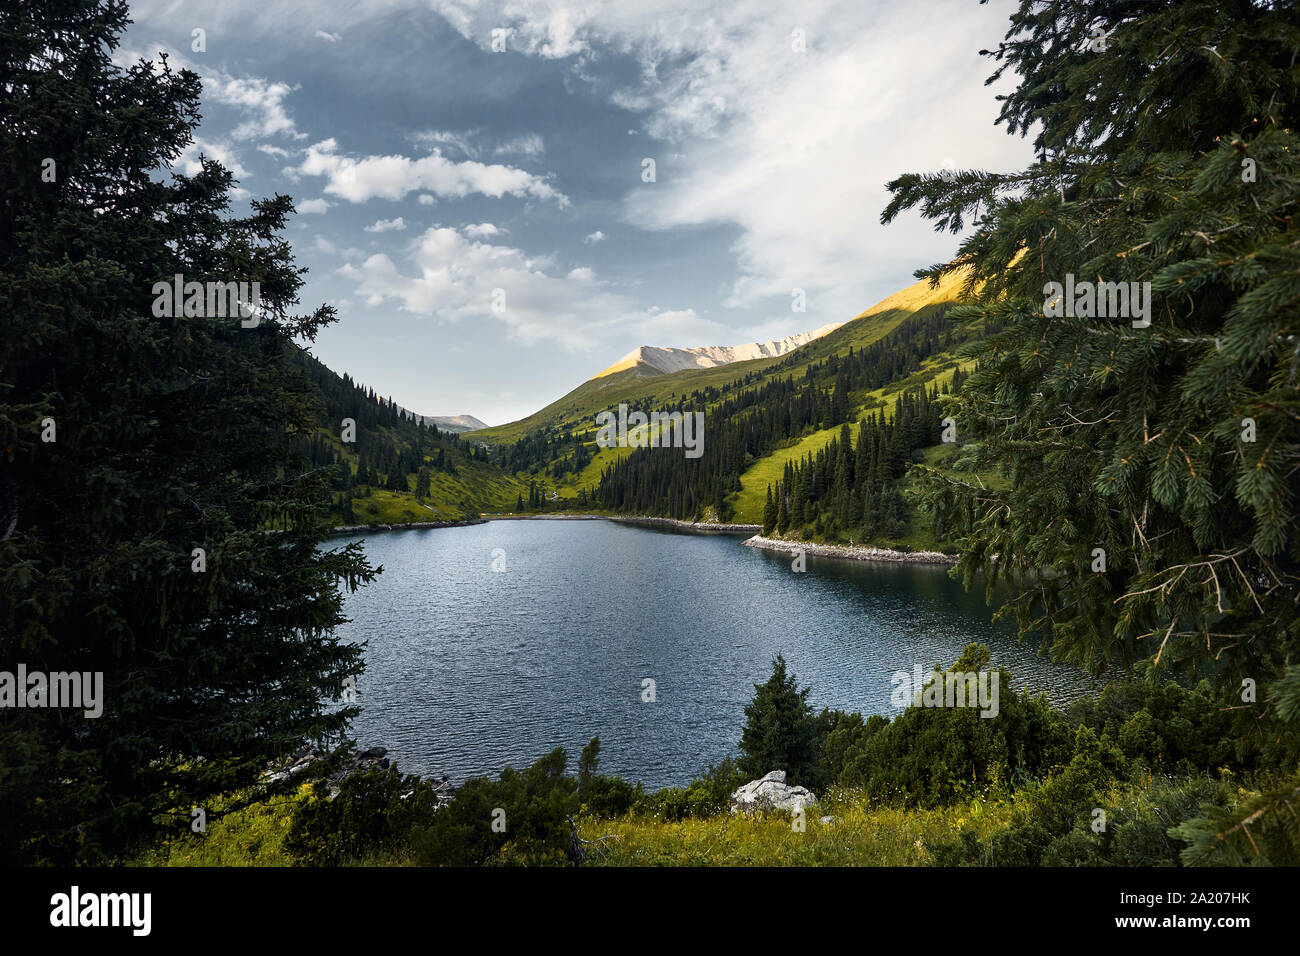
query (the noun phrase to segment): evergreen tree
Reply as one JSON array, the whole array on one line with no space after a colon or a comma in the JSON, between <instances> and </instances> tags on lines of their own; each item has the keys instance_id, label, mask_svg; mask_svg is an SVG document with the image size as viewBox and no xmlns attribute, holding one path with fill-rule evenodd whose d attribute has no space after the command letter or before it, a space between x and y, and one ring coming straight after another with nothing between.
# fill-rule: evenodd
<instances>
[{"instance_id":1,"label":"evergreen tree","mask_svg":"<svg viewBox=\"0 0 1300 956\"><path fill-rule=\"evenodd\" d=\"M965 442L956 470L919 469L928 504L959 537L965 580L1014 578L1012 606L1023 632L1040 634L1056 654L1096 669L1140 661L1213 679L1247 735L1296 742L1281 712L1285 669L1300 657L1300 537L1295 512L1300 443L1300 313L1295 216L1300 188L1300 39L1295 2L1200 1L1112 4L1025 0L996 51L996 77L1012 71L1020 83L1003 101L1000 119L1011 132L1034 133L1040 161L1013 173L906 174L893 182L884 222L912 207L952 232L973 227L953 260L923 272L933 278L964 269L971 301L953 316L986 325L991 334L967 353L979 363L956 396L941 400ZM1105 292L1106 315L1089 285L1062 302L1067 283L1126 282L1127 310L1115 287ZM1259 700L1243 707L1240 691L1245 680L1260 686ZM1000 471L1006 480L991 486L976 476Z\"/></svg>"},{"instance_id":2,"label":"evergreen tree","mask_svg":"<svg viewBox=\"0 0 1300 956\"><path fill-rule=\"evenodd\" d=\"M934 502L962 533L965 574L1037 573L1015 603L1023 627L1039 625L1060 653L1095 667L1142 658L1211 669L1225 686L1277 672L1300 652L1294 470L1300 457L1299 312L1294 307L1299 259L1289 216L1300 193L1300 74L1293 67L1300 50L1293 3L1082 4L1026 1L994 56L1022 77L1000 114L1013 132L1041 124L1036 142L1047 158L1014 174L905 175L894 182L884 221L915 205L946 228L959 228L979 209L979 222L953 261L924 272L932 276L967 269L973 303L957 311L962 318L998 322L1003 329L970 350L982 363L947 407L969 442L963 471L1003 469L1010 486L994 489L927 471ZM1135 328L1131 317L1059 316L1043 289L1069 274L1079 280L1152 282L1150 328ZM1099 27L1107 35L1104 52L1090 48L1088 40ZM1105 571L1093 571L1097 548L1105 550Z\"/></svg>"},{"instance_id":3,"label":"evergreen tree","mask_svg":"<svg viewBox=\"0 0 1300 956\"><path fill-rule=\"evenodd\" d=\"M787 666L781 654L774 660L772 676L764 684L756 685L753 701L745 708L746 722L739 745L743 755L739 767L749 777L758 778L773 770L785 770L787 784L814 787L822 784L817 723L807 699L810 688L799 690L794 675L787 673Z\"/></svg>"},{"instance_id":4,"label":"evergreen tree","mask_svg":"<svg viewBox=\"0 0 1300 956\"><path fill-rule=\"evenodd\" d=\"M598 774L600 745L599 737L597 736L591 739L581 752L577 767L578 779L578 788L580 793L586 791Z\"/></svg>"},{"instance_id":5,"label":"evergreen tree","mask_svg":"<svg viewBox=\"0 0 1300 956\"><path fill-rule=\"evenodd\" d=\"M337 743L357 708L333 708L343 680L363 669L362 649L338 642L343 586L353 588L374 576L358 545L326 549L331 469L311 467L309 442L318 411L297 361L298 345L335 319L332 308L291 315L303 279L281 234L294 207L285 195L254 201L244 219L229 214L230 172L206 158L193 176L167 175L199 123L200 78L161 61L118 68L111 60L128 15L121 0L7 4L0 11L3 178L0 187L0 425L7 450L0 490L0 667L103 675L101 717L50 707L0 709L0 862L112 862L159 833L159 820L187 833L192 806L218 816L217 796L250 788L305 741ZM236 318L154 315L154 282L170 283L177 272L190 282L260 281L260 317L250 328Z\"/></svg>"}]
</instances>

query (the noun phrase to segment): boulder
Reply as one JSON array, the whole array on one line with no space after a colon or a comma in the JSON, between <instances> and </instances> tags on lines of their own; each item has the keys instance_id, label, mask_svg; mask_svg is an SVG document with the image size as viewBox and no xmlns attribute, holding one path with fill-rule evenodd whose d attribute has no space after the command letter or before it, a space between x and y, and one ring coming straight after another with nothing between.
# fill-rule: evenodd
<instances>
[{"instance_id":1,"label":"boulder","mask_svg":"<svg viewBox=\"0 0 1300 956\"><path fill-rule=\"evenodd\" d=\"M752 781L740 787L731 796L732 813L743 812L785 810L796 813L817 802L816 796L804 787L792 787L785 784L786 775L784 770L774 770L758 780Z\"/></svg>"}]
</instances>

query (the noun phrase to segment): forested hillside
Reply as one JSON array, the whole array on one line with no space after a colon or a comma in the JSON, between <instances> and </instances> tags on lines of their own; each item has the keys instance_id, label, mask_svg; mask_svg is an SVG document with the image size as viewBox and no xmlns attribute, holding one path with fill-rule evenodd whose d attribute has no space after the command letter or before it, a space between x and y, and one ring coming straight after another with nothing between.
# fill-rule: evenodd
<instances>
[{"instance_id":1,"label":"forested hillside","mask_svg":"<svg viewBox=\"0 0 1300 956\"><path fill-rule=\"evenodd\" d=\"M311 381L320 402L317 430L305 441L305 452L311 464L330 473L331 510L340 524L397 523L459 519L512 508L526 486L501 471L478 444L405 412L390 397L384 398L345 375L339 376L305 351L295 358ZM354 424L350 430L343 424L347 419Z\"/></svg>"},{"instance_id":2,"label":"forested hillside","mask_svg":"<svg viewBox=\"0 0 1300 956\"><path fill-rule=\"evenodd\" d=\"M983 332L949 321L962 282L949 278L936 285L923 281L890 297L833 332L785 356L656 376L625 371L591 380L523 423L474 433L467 437L490 444L494 464L546 490L523 503L525 510L594 509L696 520L765 523L765 495L779 495L781 534L809 539L933 545L942 538L929 520L919 515L905 494L907 465L944 456L937 398L958 388L968 372L956 356L957 348ZM690 459L677 450L596 446L596 414L621 404L638 411L704 413L703 455Z\"/></svg>"},{"instance_id":3,"label":"forested hillside","mask_svg":"<svg viewBox=\"0 0 1300 956\"><path fill-rule=\"evenodd\" d=\"M760 386L749 377L722 388L693 392L680 407L684 411L704 410L706 437L703 456L697 460L651 448L638 449L603 471L595 498L608 507L688 519L698 518L711 506L716 520L729 520L735 510L728 496L742 489L741 476L758 460L808 434L840 428L821 448L796 465L787 462L781 494L786 526L811 526L821 534L823 510L827 528L846 531L885 523L885 512L902 521L904 507L893 484L920 448L940 443L939 415L930 400L962 375L955 366L942 385L905 387L893 403L872 394L920 372L924 362L946 354L955 344L955 333L943 307L911 317L875 345L810 363L793 358L771 369ZM857 424L859 452L854 452L850 420ZM796 488L793 477L796 467L802 480ZM801 364L798 376L790 368Z\"/></svg>"}]
</instances>

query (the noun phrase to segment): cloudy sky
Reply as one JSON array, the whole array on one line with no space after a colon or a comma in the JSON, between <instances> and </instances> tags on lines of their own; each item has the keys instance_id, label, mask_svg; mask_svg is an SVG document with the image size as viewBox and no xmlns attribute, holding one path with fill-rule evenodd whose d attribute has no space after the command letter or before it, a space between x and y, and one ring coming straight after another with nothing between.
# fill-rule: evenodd
<instances>
[{"instance_id":1,"label":"cloudy sky","mask_svg":"<svg viewBox=\"0 0 1300 956\"><path fill-rule=\"evenodd\" d=\"M328 300L339 308L340 322L320 336L313 351L324 361L424 415L472 414L493 425L517 419L548 403L639 345L702 346L761 341L842 321L913 281L912 271L951 255L957 241L914 216L882 228L886 182L901 172L960 167L1015 169L1032 160L1029 144L994 127L997 89L983 86L992 64L977 53L1001 39L1012 4L1004 1L734 0L713 8L696 0L504 0L221 0L139 0L119 60L166 52L204 78L204 121L181 167L192 167L200 152L224 162L240 179L240 197L290 193L299 209L289 233L307 275L304 309ZM791 310L795 289L804 290L806 312Z\"/></svg>"}]
</instances>

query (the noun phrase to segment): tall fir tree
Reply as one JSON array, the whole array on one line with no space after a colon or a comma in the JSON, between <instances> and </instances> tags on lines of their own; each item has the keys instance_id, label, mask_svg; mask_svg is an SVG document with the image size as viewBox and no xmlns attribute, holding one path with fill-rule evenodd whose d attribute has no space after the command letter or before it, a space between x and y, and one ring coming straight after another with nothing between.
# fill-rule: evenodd
<instances>
[{"instance_id":1,"label":"tall fir tree","mask_svg":"<svg viewBox=\"0 0 1300 956\"><path fill-rule=\"evenodd\" d=\"M808 702L809 688L799 689L794 675L789 673L783 656L779 654L773 662L773 674L764 684L756 685L754 699L745 709L746 720L739 746L742 752L740 770L754 779L774 770L785 770L787 784L814 787L822 785L818 728L817 721Z\"/></svg>"},{"instance_id":2,"label":"tall fir tree","mask_svg":"<svg viewBox=\"0 0 1300 956\"><path fill-rule=\"evenodd\" d=\"M56 708L0 708L0 858L5 862L112 862L166 828L188 831L191 807L218 816L217 797L257 785L269 762L287 758L306 740L338 744L356 707L334 707L344 680L363 669L361 648L341 643L342 587L356 587L374 575L358 546L322 547L332 469L311 467L306 454L317 414L309 385L292 362L298 346L335 318L329 306L304 316L291 313L303 279L281 234L293 205L285 195L253 201L244 217L230 214L231 174L206 158L193 176L167 174L199 123L200 78L161 59L120 69L111 61L128 16L122 0L56 0L6 5L0 12L0 144L8 172L0 183L0 421L6 450L0 491L0 668L103 675L101 717ZM178 274L194 282L260 281L260 320L154 315L155 285Z\"/></svg>"},{"instance_id":3,"label":"tall fir tree","mask_svg":"<svg viewBox=\"0 0 1300 956\"><path fill-rule=\"evenodd\" d=\"M1211 678L1241 718L1241 732L1289 742L1287 764L1294 766L1297 726L1282 703L1300 696L1300 542L1295 513L1300 447L1300 257L1295 218L1300 187L1300 34L1295 3L1204 0L1120 3L1024 0L997 50L994 78L1014 72L1019 85L1003 98L1000 120L1012 133L1033 134L1040 161L1019 172L903 175L892 183L885 223L912 207L953 233L971 227L953 260L920 273L935 278L962 269L971 304L954 311L954 318L985 323L991 334L966 354L979 363L957 396L941 400L965 443L957 469L918 469L929 507L959 536L964 578L1013 582L1012 608L1023 632L1038 634L1056 655L1095 669L1138 662ZM1116 287L1105 290L1106 315L1088 283L1126 283L1127 310ZM1293 813L1284 833L1295 848L1300 822ZM1065 287L1078 283L1073 301L1059 301ZM1237 827L1236 839L1248 849L1249 834ZM1294 777L1283 790L1300 797Z\"/></svg>"}]
</instances>

